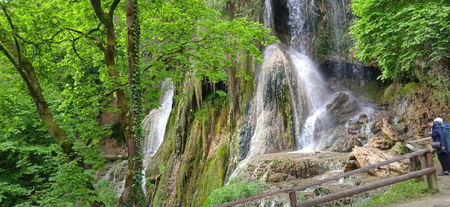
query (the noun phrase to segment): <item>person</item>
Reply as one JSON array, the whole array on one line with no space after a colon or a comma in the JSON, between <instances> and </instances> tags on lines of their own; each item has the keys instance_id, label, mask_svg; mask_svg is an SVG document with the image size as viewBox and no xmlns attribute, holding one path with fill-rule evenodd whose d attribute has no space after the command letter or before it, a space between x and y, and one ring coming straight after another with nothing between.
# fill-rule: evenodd
<instances>
[{"instance_id":1,"label":"person","mask_svg":"<svg viewBox=\"0 0 450 207\"><path fill-rule=\"evenodd\" d=\"M431 133L432 141L435 142L440 142L439 147L435 148L438 158L443 170L440 174L437 174L440 176L449 175L450 165L450 161L449 150L447 146L447 141L444 135L443 128L442 130L441 123L443 122L441 118L438 117L433 120L431 119L428 120L428 125L432 128Z\"/></svg>"}]
</instances>

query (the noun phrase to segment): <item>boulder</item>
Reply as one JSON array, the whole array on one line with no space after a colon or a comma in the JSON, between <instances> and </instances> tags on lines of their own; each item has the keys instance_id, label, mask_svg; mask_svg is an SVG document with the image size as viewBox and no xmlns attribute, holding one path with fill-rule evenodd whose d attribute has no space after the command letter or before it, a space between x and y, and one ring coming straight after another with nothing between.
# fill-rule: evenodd
<instances>
[{"instance_id":1,"label":"boulder","mask_svg":"<svg viewBox=\"0 0 450 207\"><path fill-rule=\"evenodd\" d=\"M371 137L369 141L369 146L374 148L383 149L388 149L392 147L396 142L403 141L403 137L399 135L394 128L395 125L393 125L388 122L386 117L384 117L379 120L375 125L374 129L371 131L377 132L376 136ZM404 127L398 126L399 128L403 128ZM406 129L401 129L404 130Z\"/></svg>"},{"instance_id":2,"label":"boulder","mask_svg":"<svg viewBox=\"0 0 450 207\"><path fill-rule=\"evenodd\" d=\"M356 168L360 168L364 167L394 158L396 155L389 151L383 151L379 149L371 147L361 147L355 146L352 152L347 156L347 161L343 168L344 172L350 171ZM368 171L369 174L377 176L385 176L391 174L399 175L400 174L404 174L408 172L409 168L409 160L406 159L399 162L396 162L388 165L382 166L372 170Z\"/></svg>"},{"instance_id":3,"label":"boulder","mask_svg":"<svg viewBox=\"0 0 450 207\"><path fill-rule=\"evenodd\" d=\"M357 102L346 93L340 92L331 103L326 106L326 108L333 121L334 121L339 124L341 124L347 122L358 110L358 106Z\"/></svg>"},{"instance_id":4,"label":"boulder","mask_svg":"<svg viewBox=\"0 0 450 207\"><path fill-rule=\"evenodd\" d=\"M331 151L338 152L350 152L354 146L362 146L362 144L356 137L351 135L346 135L348 136L342 136L340 137L335 141L330 149Z\"/></svg>"}]
</instances>

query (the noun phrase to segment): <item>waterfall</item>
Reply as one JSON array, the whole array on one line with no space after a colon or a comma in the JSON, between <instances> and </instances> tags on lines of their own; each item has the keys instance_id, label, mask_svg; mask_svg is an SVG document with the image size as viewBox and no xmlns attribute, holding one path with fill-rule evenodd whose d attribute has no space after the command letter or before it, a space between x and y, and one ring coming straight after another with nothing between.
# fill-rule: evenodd
<instances>
[{"instance_id":1,"label":"waterfall","mask_svg":"<svg viewBox=\"0 0 450 207\"><path fill-rule=\"evenodd\" d=\"M265 0L264 4L264 8L263 21L266 28L273 28L273 20L272 11L271 0Z\"/></svg>"},{"instance_id":2,"label":"waterfall","mask_svg":"<svg viewBox=\"0 0 450 207\"><path fill-rule=\"evenodd\" d=\"M331 148L329 143L333 143L342 134L334 134L334 130L345 125L345 122L358 119L360 113L370 117L373 113L372 106L360 100L344 87L331 87L314 61L316 57L312 56L317 49L313 44L317 37L319 24L328 25L330 38L330 46L332 55L326 60L333 62L331 71L327 71L327 75L336 77L335 82L345 78L358 81L367 80L365 72L361 70L363 66L354 64L353 60L348 60L347 43L349 18L345 1L339 0L331 0L319 3L313 0L289 0L284 3L278 2L278 6L271 4L277 1L269 0L264 0L263 22L266 27L273 29L279 25L281 20L288 21L290 38L284 38L291 41L286 43L268 45L263 51L263 62L254 74L255 91L252 99L247 105L247 114L241 131L240 150L241 154L239 160L266 153L285 151L289 145L279 144L288 133L285 126L280 124L284 106L278 99L283 90L288 89L286 94L289 98L290 131L296 145L294 149L303 152L309 152ZM289 9L289 18L278 17L275 15L284 15L279 12L280 6ZM350 107L344 114L336 112L342 109L338 107ZM364 134L370 135L370 130L367 125ZM323 6L326 6L327 13L323 14ZM274 34L283 35L277 30ZM333 105L332 109L326 107ZM354 123L352 129L356 128ZM333 110L331 115L329 110Z\"/></svg>"},{"instance_id":3,"label":"waterfall","mask_svg":"<svg viewBox=\"0 0 450 207\"><path fill-rule=\"evenodd\" d=\"M325 106L330 101L331 93L327 87L327 83L320 73L318 68L308 55L315 28L317 16L315 5L313 0L304 0L300 1L296 0L289 0L288 5L290 12L289 24L291 28L291 42L289 52L289 56L297 75L296 78L300 80L304 87L303 89L307 95L309 108L309 115L306 119L303 126L297 125L292 126L298 131L302 128L300 136L296 136L297 145L297 149L303 152L310 152L315 150L314 135L317 119L324 116L326 111Z\"/></svg>"},{"instance_id":4,"label":"waterfall","mask_svg":"<svg viewBox=\"0 0 450 207\"><path fill-rule=\"evenodd\" d=\"M167 79L161 83L161 95L159 99L160 107L151 110L148 115L144 118L143 123L143 129L148 133L145 137L141 144L143 151L144 158L142 171L143 177L142 189L146 193L145 187L146 179L145 181L147 167L151 157L154 155L159 148L164 138L166 127L172 107L174 92L174 88L171 79Z\"/></svg>"},{"instance_id":5,"label":"waterfall","mask_svg":"<svg viewBox=\"0 0 450 207\"><path fill-rule=\"evenodd\" d=\"M317 14L314 0L288 0L289 16L289 25L291 28L291 48L306 54L311 48L311 44L313 37L313 33L316 29L316 25L318 14Z\"/></svg>"},{"instance_id":6,"label":"waterfall","mask_svg":"<svg viewBox=\"0 0 450 207\"><path fill-rule=\"evenodd\" d=\"M157 151L163 140L166 127L170 113L172 109L172 105L174 92L173 86L170 80L162 81L161 88L161 95L159 99L159 102L161 106L150 111L148 115L144 118L143 122L143 126L144 130L148 132L143 141L142 145L143 153L144 157L150 157Z\"/></svg>"}]
</instances>

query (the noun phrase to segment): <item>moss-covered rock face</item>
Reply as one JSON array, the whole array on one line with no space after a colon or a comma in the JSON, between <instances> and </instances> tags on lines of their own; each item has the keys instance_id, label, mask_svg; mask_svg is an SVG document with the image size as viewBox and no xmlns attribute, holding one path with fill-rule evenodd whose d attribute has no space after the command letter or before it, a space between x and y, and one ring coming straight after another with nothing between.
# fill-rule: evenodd
<instances>
[{"instance_id":1,"label":"moss-covered rock face","mask_svg":"<svg viewBox=\"0 0 450 207\"><path fill-rule=\"evenodd\" d=\"M199 80L192 75L186 75L185 79L176 87L178 95L175 99L175 104L170 116L164 141L161 146L148 165L147 176L147 197L152 206L201 206L214 189L222 187L228 174L232 171L237 160L239 136L238 132L243 122L245 107L244 102L252 96L253 81L235 77L238 71L242 69L247 76L252 77L255 63L251 60L243 62L228 69L229 77L226 83L211 84L203 80Z\"/></svg>"}]
</instances>

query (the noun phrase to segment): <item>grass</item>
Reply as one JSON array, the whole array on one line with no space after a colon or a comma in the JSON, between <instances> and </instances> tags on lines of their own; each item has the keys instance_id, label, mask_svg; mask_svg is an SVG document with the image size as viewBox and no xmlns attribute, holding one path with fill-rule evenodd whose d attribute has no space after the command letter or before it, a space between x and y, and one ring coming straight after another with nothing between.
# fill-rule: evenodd
<instances>
[{"instance_id":1,"label":"grass","mask_svg":"<svg viewBox=\"0 0 450 207\"><path fill-rule=\"evenodd\" d=\"M373 195L370 201L356 205L356 207L370 207L385 206L386 204L390 204L401 201L406 200L413 198L417 198L432 194L432 191L425 182L423 182L417 179L412 179L406 181L395 184L388 190L382 194Z\"/></svg>"}]
</instances>

